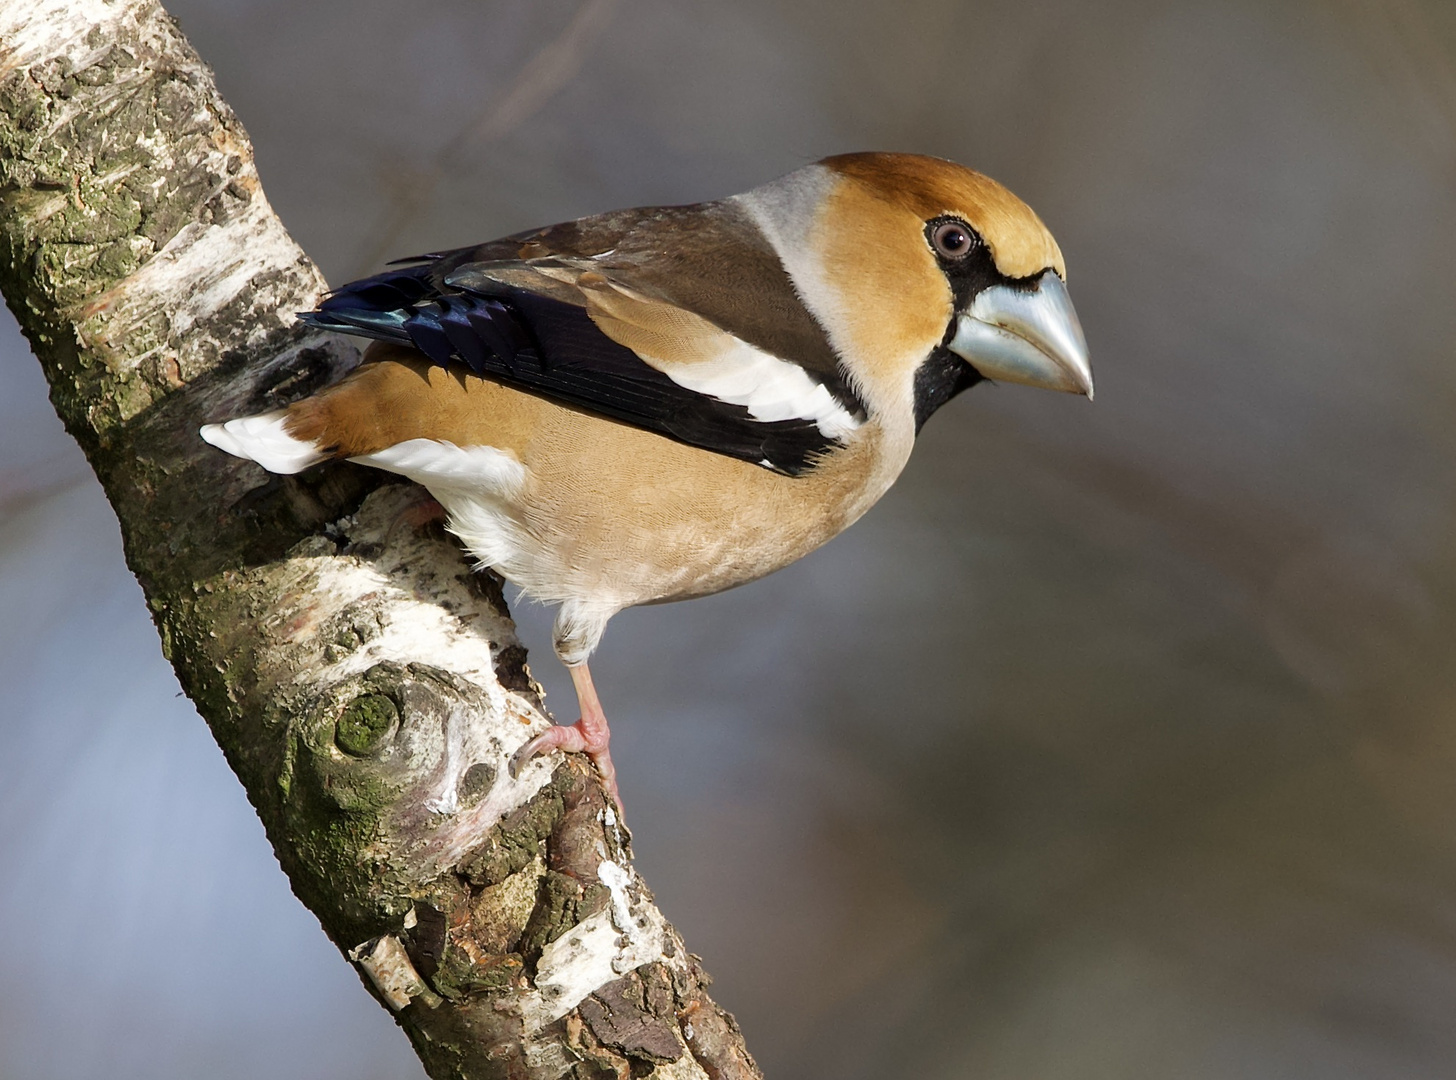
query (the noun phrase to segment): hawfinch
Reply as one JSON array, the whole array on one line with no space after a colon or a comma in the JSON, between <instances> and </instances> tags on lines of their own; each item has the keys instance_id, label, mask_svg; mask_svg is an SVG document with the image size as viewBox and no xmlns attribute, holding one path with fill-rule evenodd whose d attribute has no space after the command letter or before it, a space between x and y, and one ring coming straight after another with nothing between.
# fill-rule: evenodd
<instances>
[{"instance_id":1,"label":"hawfinch","mask_svg":"<svg viewBox=\"0 0 1456 1080\"><path fill-rule=\"evenodd\" d=\"M832 157L720 202L608 212L470 247L413 258L336 291L302 319L314 326L375 339L360 366L338 382L281 410L202 427L207 442L279 474L342 458L404 475L427 488L470 553L536 599L559 604L553 642L577 689L582 719L532 739L516 760L553 748L589 752L615 797L607 724L586 665L610 618L625 607L703 596L757 579L798 559L849 526L885 493L905 465L919 429L936 409L983 378L1093 395L1086 343L1065 288L1063 255L1036 213L992 179L947 161L908 154L860 153Z\"/></svg>"}]
</instances>

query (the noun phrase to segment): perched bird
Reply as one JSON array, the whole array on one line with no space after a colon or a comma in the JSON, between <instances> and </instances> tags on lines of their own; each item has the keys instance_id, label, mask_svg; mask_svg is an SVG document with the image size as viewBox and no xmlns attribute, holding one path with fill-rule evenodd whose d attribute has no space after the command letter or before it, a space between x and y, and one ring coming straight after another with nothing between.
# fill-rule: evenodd
<instances>
[{"instance_id":1,"label":"perched bird","mask_svg":"<svg viewBox=\"0 0 1456 1080\"><path fill-rule=\"evenodd\" d=\"M625 607L704 596L759 578L812 551L852 523L883 495L905 466L918 430L938 407L983 378L1093 395L1086 343L1066 291L1063 258L1049 231L1028 207L992 179L945 160L907 154L859 153L832 157L720 202L608 212L470 247L404 260L382 273L341 287L302 319L316 326L375 339L360 366L339 382L281 410L203 427L209 443L282 474L340 457L401 474L426 487L448 514L449 527L477 558L536 599L559 604L554 649L573 677L582 718L532 739L517 760L554 747L590 753L615 798L608 726L586 665L610 618Z\"/></svg>"}]
</instances>

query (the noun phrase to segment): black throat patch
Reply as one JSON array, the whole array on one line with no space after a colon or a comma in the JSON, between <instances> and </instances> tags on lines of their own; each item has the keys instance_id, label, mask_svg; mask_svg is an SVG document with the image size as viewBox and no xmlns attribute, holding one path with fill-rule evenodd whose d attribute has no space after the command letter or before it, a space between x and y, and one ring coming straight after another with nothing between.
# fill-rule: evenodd
<instances>
[{"instance_id":1,"label":"black throat patch","mask_svg":"<svg viewBox=\"0 0 1456 1080\"><path fill-rule=\"evenodd\" d=\"M971 364L947 348L947 343L954 337L960 313L968 309L977 294L989 287L999 285L1028 289L1034 288L1042 272L1020 279L1009 278L997 269L990 249L974 229L957 218L939 217L926 222L925 235L952 290L954 313L942 341L916 370L914 381L914 404L917 435L930 415L955 396L985 379ZM937 251L930 239L937 225L953 221L963 225L976 241L964 257L949 258Z\"/></svg>"},{"instance_id":2,"label":"black throat patch","mask_svg":"<svg viewBox=\"0 0 1456 1080\"><path fill-rule=\"evenodd\" d=\"M966 361L942 345L935 348L916 371L913 384L915 425L917 435L931 415L953 397L981 381L985 378Z\"/></svg>"}]
</instances>

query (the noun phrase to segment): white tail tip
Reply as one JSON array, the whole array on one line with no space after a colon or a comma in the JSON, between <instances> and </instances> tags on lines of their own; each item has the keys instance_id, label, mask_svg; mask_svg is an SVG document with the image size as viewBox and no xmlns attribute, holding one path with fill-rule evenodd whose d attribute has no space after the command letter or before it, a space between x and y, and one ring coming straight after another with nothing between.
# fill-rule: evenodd
<instances>
[{"instance_id":1,"label":"white tail tip","mask_svg":"<svg viewBox=\"0 0 1456 1080\"><path fill-rule=\"evenodd\" d=\"M254 461L270 472L284 474L294 474L327 458L316 445L293 437L284 428L285 410L279 410L268 413L234 419L221 424L208 424L199 429L202 439L229 454Z\"/></svg>"}]
</instances>

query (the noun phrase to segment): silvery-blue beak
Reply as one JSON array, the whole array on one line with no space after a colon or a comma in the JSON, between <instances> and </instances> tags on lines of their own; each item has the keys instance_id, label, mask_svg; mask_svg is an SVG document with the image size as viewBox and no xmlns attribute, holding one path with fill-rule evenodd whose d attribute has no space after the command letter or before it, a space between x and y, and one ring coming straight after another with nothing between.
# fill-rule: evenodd
<instances>
[{"instance_id":1,"label":"silvery-blue beak","mask_svg":"<svg viewBox=\"0 0 1456 1080\"><path fill-rule=\"evenodd\" d=\"M968 310L958 316L956 331L946 347L970 363L980 374L992 379L1093 396L1093 381L1085 338L1062 279L1053 270L1045 271L1032 289L1000 285L989 287L978 294Z\"/></svg>"}]
</instances>

